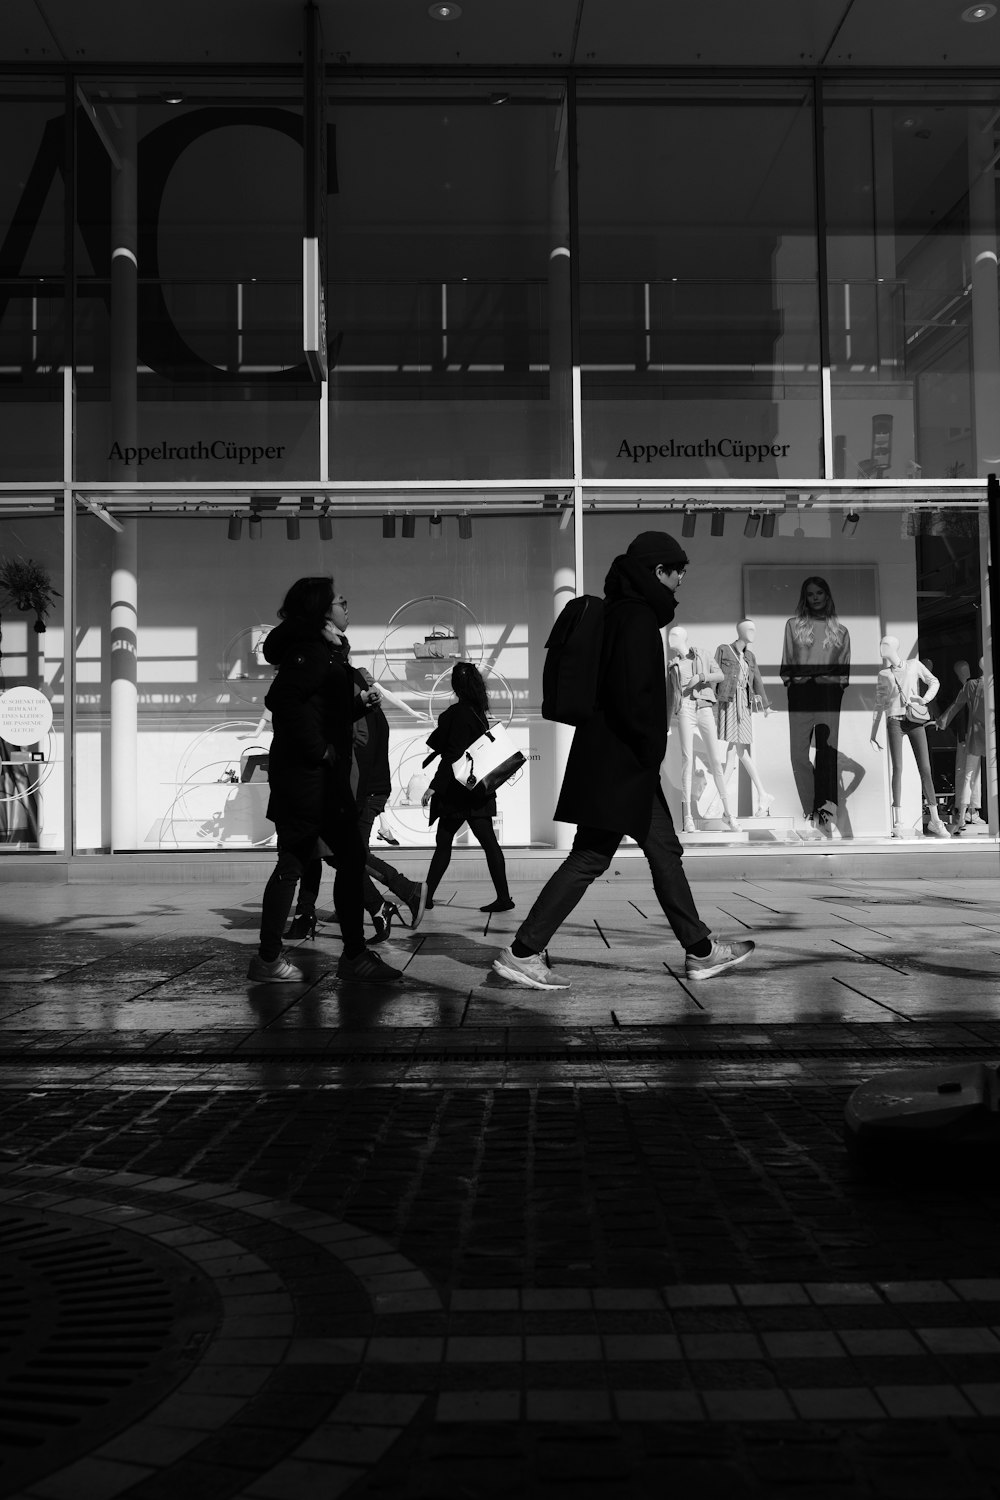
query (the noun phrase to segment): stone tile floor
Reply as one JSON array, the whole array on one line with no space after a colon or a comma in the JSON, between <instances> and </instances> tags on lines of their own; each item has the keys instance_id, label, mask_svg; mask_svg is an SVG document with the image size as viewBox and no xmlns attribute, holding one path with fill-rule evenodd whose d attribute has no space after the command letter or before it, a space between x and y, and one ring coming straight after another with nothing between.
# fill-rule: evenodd
<instances>
[{"instance_id":1,"label":"stone tile floor","mask_svg":"<svg viewBox=\"0 0 1000 1500\"><path fill-rule=\"evenodd\" d=\"M697 881L698 904L714 928L756 936L760 953L735 973L692 988L644 881L609 880L596 887L553 943L552 960L573 982L563 994L515 990L488 968L537 888L519 884L517 912L488 920L477 909L491 893L476 882L452 885L417 933L393 935L403 983L377 992L336 984L336 926L303 950L306 986L247 987L259 891L248 885L0 885L0 1244L31 1306L69 1274L47 1237L76 1234L74 1265L148 1255L195 1298L163 1350L102 1346L93 1317L0 1319L0 1494L47 1499L369 1496L422 1500L523 1496L939 1497L1000 1495L1000 1178L992 1157L917 1158L886 1173L849 1162L840 1132L845 1100L858 1080L917 1062L996 1060L1000 1047L1000 882L918 877L887 881ZM69 1359L62 1407L38 1375Z\"/></svg>"}]
</instances>

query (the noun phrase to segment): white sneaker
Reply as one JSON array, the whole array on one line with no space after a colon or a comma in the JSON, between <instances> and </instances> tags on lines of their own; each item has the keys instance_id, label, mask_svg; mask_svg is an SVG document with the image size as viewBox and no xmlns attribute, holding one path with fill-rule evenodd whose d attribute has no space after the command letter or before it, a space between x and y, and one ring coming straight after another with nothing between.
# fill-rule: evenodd
<instances>
[{"instance_id":1,"label":"white sneaker","mask_svg":"<svg viewBox=\"0 0 1000 1500\"><path fill-rule=\"evenodd\" d=\"M535 954L524 957L515 956L511 947L503 948L493 963L492 968L503 977L522 986L546 990L569 989L569 982L550 969L541 954Z\"/></svg>"},{"instance_id":2,"label":"white sneaker","mask_svg":"<svg viewBox=\"0 0 1000 1500\"><path fill-rule=\"evenodd\" d=\"M731 942L713 939L710 953L701 959L688 954L685 961L685 976L688 981L700 980L715 976L735 966L749 958L755 949L753 940L739 940Z\"/></svg>"},{"instance_id":3,"label":"white sneaker","mask_svg":"<svg viewBox=\"0 0 1000 1500\"><path fill-rule=\"evenodd\" d=\"M259 983L273 983L277 982L298 983L306 982L303 972L282 955L270 962L263 960L258 954L251 959L247 977L252 981Z\"/></svg>"}]
</instances>

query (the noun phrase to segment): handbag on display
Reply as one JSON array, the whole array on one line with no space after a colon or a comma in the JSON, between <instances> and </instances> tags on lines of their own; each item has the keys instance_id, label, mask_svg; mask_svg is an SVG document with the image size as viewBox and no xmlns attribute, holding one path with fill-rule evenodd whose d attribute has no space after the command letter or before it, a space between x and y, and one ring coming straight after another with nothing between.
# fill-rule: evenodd
<instances>
[{"instance_id":1,"label":"handbag on display","mask_svg":"<svg viewBox=\"0 0 1000 1500\"><path fill-rule=\"evenodd\" d=\"M930 712L925 702L916 694L906 696L898 670L893 672L893 677L902 702L904 706L904 716L908 722L919 725L926 725L930 720Z\"/></svg>"},{"instance_id":2,"label":"handbag on display","mask_svg":"<svg viewBox=\"0 0 1000 1500\"><path fill-rule=\"evenodd\" d=\"M526 762L526 756L515 746L507 728L500 723L487 727L485 733L472 743L451 765L457 784L486 797L511 778Z\"/></svg>"}]
</instances>

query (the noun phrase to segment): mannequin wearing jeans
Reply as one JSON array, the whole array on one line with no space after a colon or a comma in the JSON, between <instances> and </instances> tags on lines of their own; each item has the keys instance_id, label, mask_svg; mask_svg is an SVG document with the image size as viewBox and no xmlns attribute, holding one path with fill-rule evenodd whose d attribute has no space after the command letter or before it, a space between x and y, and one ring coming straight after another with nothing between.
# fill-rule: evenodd
<instances>
[{"instance_id":1,"label":"mannequin wearing jeans","mask_svg":"<svg viewBox=\"0 0 1000 1500\"><path fill-rule=\"evenodd\" d=\"M737 623L737 639L730 644L722 644L716 650L715 659L725 675L723 681L717 688L716 726L719 740L725 742L746 770L757 793L757 815L766 816L775 798L766 792L751 754L753 711L761 711L767 716L771 711L752 645L757 630L753 620L743 619Z\"/></svg>"},{"instance_id":2,"label":"mannequin wearing jeans","mask_svg":"<svg viewBox=\"0 0 1000 1500\"><path fill-rule=\"evenodd\" d=\"M901 837L900 817L903 741L908 740L918 767L924 795L930 810L928 837L947 837L948 833L938 814L924 725L912 722L906 718L906 704L912 700L925 704L934 698L939 688L938 680L916 659L900 660L898 637L885 636L880 643L882 667L877 680L876 699L870 739L875 748L882 749L877 737L883 714L886 719L891 771L892 811L892 838Z\"/></svg>"},{"instance_id":3,"label":"mannequin wearing jeans","mask_svg":"<svg viewBox=\"0 0 1000 1500\"><path fill-rule=\"evenodd\" d=\"M838 753L840 710L850 673L851 647L848 629L840 623L827 581L813 574L804 580L795 614L786 622L780 676L787 689L790 758L796 787L811 836L835 837L839 806ZM815 749L815 762L810 762L810 745Z\"/></svg>"},{"instance_id":4,"label":"mannequin wearing jeans","mask_svg":"<svg viewBox=\"0 0 1000 1500\"><path fill-rule=\"evenodd\" d=\"M725 767L716 729L716 696L714 684L723 680L723 669L694 648L689 647L687 632L683 627L673 627L668 637L670 659L671 723L677 727L681 739L682 764L683 832L696 832L692 794L695 731L699 730L722 803L725 827L730 831L740 831L731 810L725 778Z\"/></svg>"},{"instance_id":5,"label":"mannequin wearing jeans","mask_svg":"<svg viewBox=\"0 0 1000 1500\"><path fill-rule=\"evenodd\" d=\"M969 805L973 784L980 767L980 759L986 752L985 688L983 676L975 678L970 676L965 682L961 691L949 708L936 722L938 729L946 728L956 713L964 707L968 709L968 726L965 744L965 756L961 784L956 783L955 804L950 830L953 835L960 835L964 827L966 811ZM982 672L984 659L980 657L979 665Z\"/></svg>"}]
</instances>

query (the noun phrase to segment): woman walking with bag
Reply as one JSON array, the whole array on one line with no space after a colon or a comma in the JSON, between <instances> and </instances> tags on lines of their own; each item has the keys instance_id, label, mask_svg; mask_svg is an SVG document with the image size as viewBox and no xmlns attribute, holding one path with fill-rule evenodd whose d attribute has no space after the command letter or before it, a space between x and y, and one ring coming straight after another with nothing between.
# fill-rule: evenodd
<instances>
[{"instance_id":1,"label":"woman walking with bag","mask_svg":"<svg viewBox=\"0 0 1000 1500\"><path fill-rule=\"evenodd\" d=\"M250 963L249 978L256 982L301 982L304 974L281 954L282 938L297 884L319 855L332 859L336 867L334 895L341 922L344 947L337 969L337 978L386 983L402 976L364 946L363 883L366 854L350 779L354 718L379 700L377 689L355 696L353 679L339 642L347 626L346 600L335 594L332 577L301 578L289 589L279 613L284 625L280 666L264 701L272 716L273 736L269 758L270 797L267 812L277 831L278 862L263 892L259 952Z\"/></svg>"},{"instance_id":2,"label":"woman walking with bag","mask_svg":"<svg viewBox=\"0 0 1000 1500\"><path fill-rule=\"evenodd\" d=\"M458 701L444 710L427 742L432 752L440 755L440 762L430 786L422 799L423 805L430 804L430 823L438 822L435 851L427 874L428 908L433 907L433 896L450 862L453 839L465 822L483 849L496 893L496 900L479 909L486 912L505 912L515 907L508 888L505 861L493 827L496 805L495 794L485 795L462 786L455 778L451 765L489 728L489 699L482 676L473 664L460 660L451 673L451 687Z\"/></svg>"}]
</instances>

